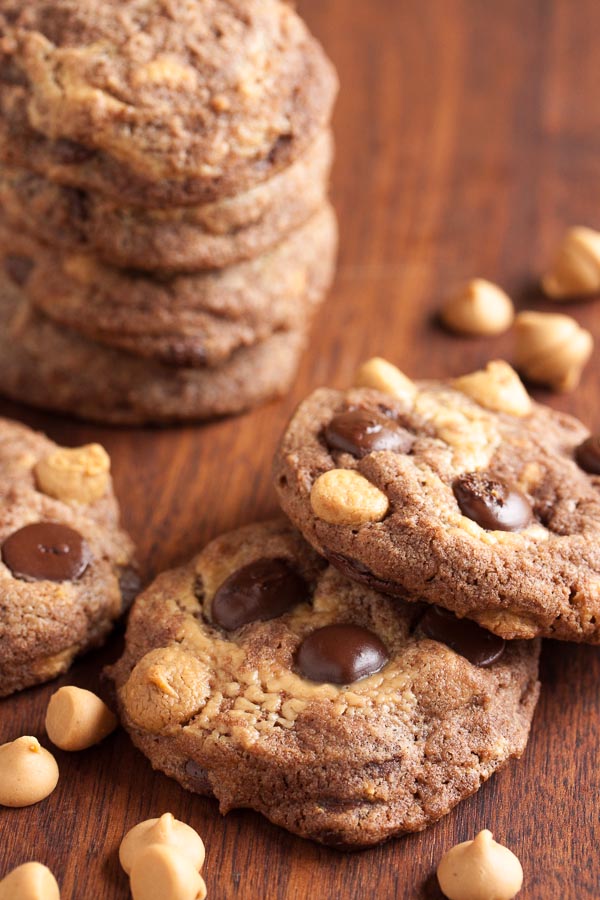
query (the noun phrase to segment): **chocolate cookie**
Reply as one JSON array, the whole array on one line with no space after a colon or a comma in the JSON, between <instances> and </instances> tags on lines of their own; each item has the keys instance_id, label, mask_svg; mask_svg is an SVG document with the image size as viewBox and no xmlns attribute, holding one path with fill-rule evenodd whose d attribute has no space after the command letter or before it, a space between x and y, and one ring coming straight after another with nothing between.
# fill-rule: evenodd
<instances>
[{"instance_id":1,"label":"chocolate cookie","mask_svg":"<svg viewBox=\"0 0 600 900\"><path fill-rule=\"evenodd\" d=\"M0 203L4 216L15 226L25 229L48 244L69 251L90 251L107 264L146 271L181 272L228 266L264 253L307 220L325 202L333 150L331 132L323 131L299 159L269 180L239 195L204 205L163 209L146 209L122 205L97 193L60 186L24 169L0 169Z\"/></svg>"},{"instance_id":2,"label":"chocolate cookie","mask_svg":"<svg viewBox=\"0 0 600 900\"><path fill-rule=\"evenodd\" d=\"M124 656L113 669L122 721L135 743L154 765L189 789L218 799L223 813L237 807L253 808L293 833L335 846L354 848L372 845L396 835L425 828L470 794L511 757L522 755L539 690L537 680L538 642L505 642L472 623L443 612L433 624L427 607L395 601L348 580L314 553L288 523L280 520L240 529L216 539L186 566L163 574L137 599L130 616Z\"/></svg>"},{"instance_id":3,"label":"chocolate cookie","mask_svg":"<svg viewBox=\"0 0 600 900\"><path fill-rule=\"evenodd\" d=\"M6 0L0 11L1 64L0 68L1 154L5 162L37 171L53 181L110 195L122 203L146 206L197 204L235 194L265 180L299 157L329 121L338 84L333 68L290 4L276 0L206 0L202 4L109 0L32 0L24 6L20 0Z\"/></svg>"},{"instance_id":4,"label":"chocolate cookie","mask_svg":"<svg viewBox=\"0 0 600 900\"><path fill-rule=\"evenodd\" d=\"M120 528L118 506L112 490L107 453L96 444L73 450L59 447L44 436L10 420L0 420L0 697L64 673L76 655L101 643L138 588L131 540Z\"/></svg>"},{"instance_id":5,"label":"chocolate cookie","mask_svg":"<svg viewBox=\"0 0 600 900\"><path fill-rule=\"evenodd\" d=\"M504 362L491 363L485 371L448 382L411 382L381 360L374 365L388 367L389 392L365 388L315 391L296 411L275 457L275 481L283 508L311 544L346 574L381 591L410 600L425 600L472 618L504 638L544 636L577 641L600 643L600 481L582 461L580 447L589 432L578 420L530 401L515 373ZM362 382L386 384L370 368Z\"/></svg>"},{"instance_id":6,"label":"chocolate cookie","mask_svg":"<svg viewBox=\"0 0 600 900\"><path fill-rule=\"evenodd\" d=\"M9 276L16 260L29 268L25 278L20 268L15 279L33 304L54 321L103 344L174 365L191 367L220 366L238 349L259 344L280 331L306 331L333 278L337 245L337 224L332 208L324 205L310 220L265 255L222 270L164 278L109 268L88 255L63 253L0 225L0 257Z\"/></svg>"},{"instance_id":7,"label":"chocolate cookie","mask_svg":"<svg viewBox=\"0 0 600 900\"><path fill-rule=\"evenodd\" d=\"M306 339L304 331L280 332L251 347L239 350L217 368L194 369L173 367L98 345L55 323L33 308L14 285L2 284L0 288L0 394L36 406L103 423L120 424L169 423L199 420L238 413L285 393L293 380Z\"/></svg>"}]
</instances>

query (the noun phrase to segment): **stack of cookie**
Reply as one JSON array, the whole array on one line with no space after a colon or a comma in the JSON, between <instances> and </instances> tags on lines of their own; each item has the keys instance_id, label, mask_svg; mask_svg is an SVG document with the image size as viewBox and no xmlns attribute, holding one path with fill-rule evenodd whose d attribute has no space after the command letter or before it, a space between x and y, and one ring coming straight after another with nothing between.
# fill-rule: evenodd
<instances>
[{"instance_id":1,"label":"stack of cookie","mask_svg":"<svg viewBox=\"0 0 600 900\"><path fill-rule=\"evenodd\" d=\"M321 48L290 5L280 0L208 0L202 4L161 0L55 0L51 2L7 0L0 6L0 159L0 245L5 275L0 298L0 372L3 392L16 399L106 422L142 423L196 419L237 412L285 391L292 380L313 317L333 277L337 237L335 216L326 199L333 148L329 124L337 87L336 74Z\"/></svg>"}]
</instances>

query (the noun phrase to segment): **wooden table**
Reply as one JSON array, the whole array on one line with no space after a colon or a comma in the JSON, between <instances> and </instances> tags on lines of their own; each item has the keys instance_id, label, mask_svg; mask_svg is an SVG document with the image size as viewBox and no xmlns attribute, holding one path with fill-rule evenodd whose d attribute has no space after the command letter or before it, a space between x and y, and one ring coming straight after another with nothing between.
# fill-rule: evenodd
<instances>
[{"instance_id":1,"label":"wooden table","mask_svg":"<svg viewBox=\"0 0 600 900\"><path fill-rule=\"evenodd\" d=\"M223 530L270 515L277 508L268 473L275 443L295 403L317 384L347 385L358 362L370 354L385 355L414 377L458 374L511 351L511 338L463 341L439 331L432 316L451 285L465 277L484 275L508 288L520 306L548 309L535 286L536 278L565 227L576 222L600 227L600 68L597 46L600 10L597 0L320 0L305 0L300 7L339 67L343 87L336 115L338 154L333 191L343 233L338 281L318 324L292 397L238 419L196 428L165 430L113 430L94 427L4 404L2 409L70 445L100 439L111 452L124 521L136 540L146 577L181 561ZM348 856L293 837L249 811L220 817L214 802L194 797L152 769L121 732L81 755L56 752L62 778L52 798L32 809L0 811L0 873L30 858L48 863L61 882L63 900L120 900L129 894L115 854L122 834L137 821L169 810L198 829L208 845L205 877L214 900L342 900L440 897L432 872L443 850L486 826L518 853L526 872L522 900L582 900L600 897L599 827L600 655L596 648L547 642L542 663L543 692L524 759L511 764L436 826L370 851ZM43 717L54 684L6 700L0 706L0 740L26 733L43 734ZM552 405L581 415L591 427L600 427L597 391L600 363L594 362L575 396L545 396ZM82 661L61 682L97 687L101 665L118 654L118 636L105 651ZM597 304L568 308L600 337Z\"/></svg>"}]
</instances>

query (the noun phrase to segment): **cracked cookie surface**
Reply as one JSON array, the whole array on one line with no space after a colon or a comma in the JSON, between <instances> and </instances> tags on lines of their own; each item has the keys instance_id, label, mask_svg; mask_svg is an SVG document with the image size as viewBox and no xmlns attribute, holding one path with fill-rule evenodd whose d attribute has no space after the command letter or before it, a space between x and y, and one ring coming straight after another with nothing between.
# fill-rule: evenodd
<instances>
[{"instance_id":1,"label":"cracked cookie surface","mask_svg":"<svg viewBox=\"0 0 600 900\"><path fill-rule=\"evenodd\" d=\"M122 720L134 742L155 766L191 790L218 798L223 813L235 807L251 807L296 834L348 849L371 845L401 833L423 829L477 789L504 761L523 752L538 693L537 673L538 641L506 644L472 623L455 620L433 631L426 622L427 607L395 601L347 579L317 555L285 520L276 520L243 528L217 538L186 566L162 574L135 602L129 620L124 657L112 668ZM475 655L482 641L496 642L494 654ZM474 630L465 641L465 628Z\"/></svg>"},{"instance_id":2,"label":"cracked cookie surface","mask_svg":"<svg viewBox=\"0 0 600 900\"><path fill-rule=\"evenodd\" d=\"M46 437L10 420L0 419L0 697L52 678L66 670L76 655L101 643L138 588L131 541L119 526L119 513L107 466L99 467L108 457L96 444L74 450L59 447Z\"/></svg>"},{"instance_id":3,"label":"cracked cookie surface","mask_svg":"<svg viewBox=\"0 0 600 900\"><path fill-rule=\"evenodd\" d=\"M93 189L124 202L149 206L198 203L234 194L266 179L298 157L329 120L337 88L336 74L319 44L313 39L291 5L280 0L206 0L201 5L169 0L100 0L56 0L52 2L7 0L0 11L2 65L0 142L4 161L41 172L53 181L87 189Z\"/></svg>"},{"instance_id":4,"label":"cracked cookie surface","mask_svg":"<svg viewBox=\"0 0 600 900\"><path fill-rule=\"evenodd\" d=\"M0 225L1 258L8 275L17 262L16 280L33 305L59 326L63 325L101 344L164 363L186 367L215 367L227 362L237 350L254 346L281 332L306 331L333 278L337 245L337 222L332 208L326 204L298 229L265 254L225 269L167 278L120 270L104 265L89 255L63 252Z\"/></svg>"},{"instance_id":5,"label":"cracked cookie surface","mask_svg":"<svg viewBox=\"0 0 600 900\"><path fill-rule=\"evenodd\" d=\"M14 226L24 228L37 238L62 250L91 252L107 264L145 271L182 272L225 267L262 254L304 223L325 201L333 152L332 133L324 130L297 161L268 180L241 194L203 205L162 209L148 209L122 205L97 193L61 186L25 169L0 168L0 198L3 214Z\"/></svg>"},{"instance_id":6,"label":"cracked cookie surface","mask_svg":"<svg viewBox=\"0 0 600 900\"><path fill-rule=\"evenodd\" d=\"M576 452L589 431L574 418L532 402L506 363L491 363L488 370L447 383L402 381L396 394L366 387L343 391L320 389L303 402L291 420L276 455L274 476L282 507L312 545L350 577L391 595L434 603L474 620L507 639L540 636L600 643L600 498L598 478L577 465ZM359 474L387 501L373 522L359 508L352 522L323 479L337 481L336 471ZM376 444L382 431L395 435L396 446ZM334 505L339 518L327 511Z\"/></svg>"}]
</instances>

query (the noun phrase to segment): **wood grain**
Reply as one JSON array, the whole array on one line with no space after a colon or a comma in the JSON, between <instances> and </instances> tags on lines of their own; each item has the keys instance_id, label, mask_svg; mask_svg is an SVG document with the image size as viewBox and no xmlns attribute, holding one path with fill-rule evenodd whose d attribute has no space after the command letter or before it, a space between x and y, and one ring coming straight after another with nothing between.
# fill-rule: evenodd
<instances>
[{"instance_id":1,"label":"wood grain","mask_svg":"<svg viewBox=\"0 0 600 900\"><path fill-rule=\"evenodd\" d=\"M357 363L366 355L383 354L414 376L454 375L511 351L511 337L485 341L450 338L436 327L433 313L454 281L476 274L499 281L523 305L547 309L535 286L536 277L565 226L578 222L600 228L600 64L597 50L600 10L597 0L368 0L306 0L299 6L339 67L343 87L335 120L338 149L333 191L343 233L338 281L319 323L292 397L239 419L197 428L128 431L97 428L3 404L2 411L43 429L68 445L100 439L110 450L125 522L137 542L146 577L183 559L222 530L269 515L276 507L268 473L275 443L294 404L318 383L346 385ZM170 810L199 829L207 844L206 878L210 897L222 900L353 900L357 898L440 898L432 873L443 850L486 826L519 854L526 872L522 900L583 900L600 897L599 842L600 651L593 648L547 642L542 667L544 690L525 757L509 766L432 829L367 852L347 856L289 836L251 812L236 812L222 820L214 803L190 796L151 768L121 732L97 748L77 755L57 754L62 778L53 796L34 809L0 811L0 873L32 857L48 863L61 881L63 900L118 900L127 896L127 882L117 863L116 849L124 831L139 820ZM43 717L53 685L25 692L0 704L0 741L25 733L43 734ZM583 418L593 428L600 427L597 392L600 361L595 358L577 395L544 399ZM79 663L64 681L97 687L101 665L118 654L118 635L104 651ZM569 309L600 338L599 305L581 304Z\"/></svg>"}]
</instances>

